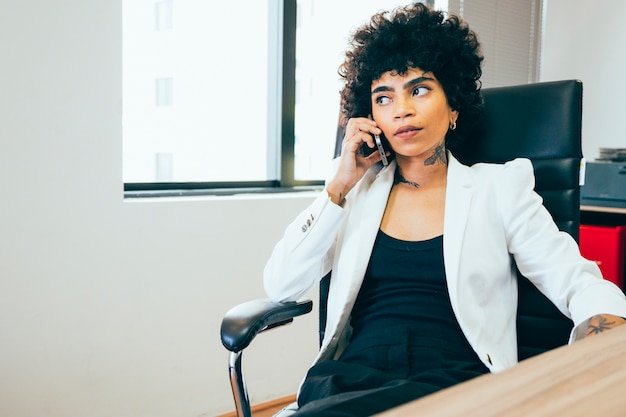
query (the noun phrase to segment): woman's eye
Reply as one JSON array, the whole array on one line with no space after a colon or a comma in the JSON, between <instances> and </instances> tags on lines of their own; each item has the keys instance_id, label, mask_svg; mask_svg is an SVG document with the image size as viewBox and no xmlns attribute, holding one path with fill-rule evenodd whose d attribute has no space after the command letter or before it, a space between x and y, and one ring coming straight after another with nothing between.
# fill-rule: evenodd
<instances>
[{"instance_id":1,"label":"woman's eye","mask_svg":"<svg viewBox=\"0 0 626 417\"><path fill-rule=\"evenodd\" d=\"M413 95L416 96L421 96L426 94L429 90L427 87L421 86L417 86L413 91Z\"/></svg>"},{"instance_id":2,"label":"woman's eye","mask_svg":"<svg viewBox=\"0 0 626 417\"><path fill-rule=\"evenodd\" d=\"M390 102L390 98L386 96L380 96L376 98L376 103L378 104L385 105L389 103Z\"/></svg>"}]
</instances>

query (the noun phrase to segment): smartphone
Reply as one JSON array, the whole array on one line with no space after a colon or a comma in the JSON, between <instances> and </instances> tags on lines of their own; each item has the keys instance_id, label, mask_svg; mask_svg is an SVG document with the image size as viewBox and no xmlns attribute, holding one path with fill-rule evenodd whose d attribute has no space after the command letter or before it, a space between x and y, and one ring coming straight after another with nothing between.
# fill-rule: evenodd
<instances>
[{"instance_id":1,"label":"smartphone","mask_svg":"<svg viewBox=\"0 0 626 417\"><path fill-rule=\"evenodd\" d=\"M386 153L382 145L382 142L380 138L380 135L376 134L374 137L375 143L381 156L382 160L383 166L387 166L388 165L388 161L386 155Z\"/></svg>"},{"instance_id":2,"label":"smartphone","mask_svg":"<svg viewBox=\"0 0 626 417\"><path fill-rule=\"evenodd\" d=\"M388 160L386 154L380 135L374 135L374 141L377 148L370 148L368 144L364 142L361 146L359 153L365 156L368 156L377 151L381 154L381 160L384 166L388 166Z\"/></svg>"}]
</instances>

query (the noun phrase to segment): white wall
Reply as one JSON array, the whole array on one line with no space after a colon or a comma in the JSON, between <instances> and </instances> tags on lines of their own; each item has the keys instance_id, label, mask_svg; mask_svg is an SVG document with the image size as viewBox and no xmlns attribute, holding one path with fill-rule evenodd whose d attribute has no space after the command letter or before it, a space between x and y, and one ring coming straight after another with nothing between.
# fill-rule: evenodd
<instances>
[{"instance_id":1,"label":"white wall","mask_svg":"<svg viewBox=\"0 0 626 417\"><path fill-rule=\"evenodd\" d=\"M599 147L617 147L626 148L626 137L623 132L626 90L624 79L626 72L626 54L623 47L626 42L626 27L623 22L623 17L626 13L626 2L622 0L545 0L547 4L542 60L541 80L546 81L562 79L579 79L583 81L583 154L589 160L597 159Z\"/></svg>"},{"instance_id":2,"label":"white wall","mask_svg":"<svg viewBox=\"0 0 626 417\"><path fill-rule=\"evenodd\" d=\"M234 410L227 374L227 353L218 339L221 316L237 302L263 296L260 271L287 222L310 201L312 195L181 199L125 202L122 195L121 80L121 2L93 0L1 0L0 5L0 201L0 415L4 417L157 417L212 416ZM280 332L268 332L244 360L254 403L293 393L317 349L315 317L311 316ZM277 354L267 360L259 358L271 340L279 347Z\"/></svg>"},{"instance_id":3,"label":"white wall","mask_svg":"<svg viewBox=\"0 0 626 417\"><path fill-rule=\"evenodd\" d=\"M227 354L219 342L219 323L224 312L237 302L262 296L261 273L265 260L289 219L312 199L312 195L179 199L124 202L122 197L121 90L121 7L118 1L82 0L1 0L0 5L0 193L0 415L4 417L161 417L212 416L233 410L227 378ZM626 39L619 17L626 13L626 4L620 0L595 2L576 0L549 0L544 51L543 79L581 78L585 83L584 143L588 158L599 146L626 146L620 134L625 58L619 47ZM283 330L260 337L245 359L253 403L292 394L316 350L316 316L312 315ZM279 348L274 358L261 357L271 344Z\"/></svg>"}]
</instances>

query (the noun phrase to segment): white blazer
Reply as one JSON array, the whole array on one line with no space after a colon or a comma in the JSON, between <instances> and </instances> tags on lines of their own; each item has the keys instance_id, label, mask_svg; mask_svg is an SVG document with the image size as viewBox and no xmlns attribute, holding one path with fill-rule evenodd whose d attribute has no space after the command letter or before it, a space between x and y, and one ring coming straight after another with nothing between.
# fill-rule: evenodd
<instances>
[{"instance_id":1,"label":"white blazer","mask_svg":"<svg viewBox=\"0 0 626 417\"><path fill-rule=\"evenodd\" d=\"M596 263L583 259L576 243L567 233L560 232L539 197L534 191L534 173L529 159L519 159L503 164L479 164L469 167L461 164L449 153L443 237L445 273L452 307L460 326L473 349L492 372L503 370L517 364L516 323L517 289L513 257L520 271L542 291L574 324L570 343L582 336L589 318L602 313L626 317L626 302L623 293L617 286L603 279ZM373 166L347 196L343 207L335 205L324 192L288 226L283 237L276 246L264 270L264 284L268 296L275 301L297 300L305 296L318 281L332 269L325 337L315 362L335 358L342 352L350 335L350 317L352 308L361 285L394 179L396 165L393 161L388 167Z\"/></svg>"}]
</instances>

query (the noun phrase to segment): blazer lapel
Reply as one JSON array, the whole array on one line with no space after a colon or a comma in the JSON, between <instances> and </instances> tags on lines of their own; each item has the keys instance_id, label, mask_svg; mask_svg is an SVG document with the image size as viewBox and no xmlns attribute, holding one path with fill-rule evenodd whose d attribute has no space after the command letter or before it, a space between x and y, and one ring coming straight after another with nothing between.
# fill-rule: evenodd
<instances>
[{"instance_id":1,"label":"blazer lapel","mask_svg":"<svg viewBox=\"0 0 626 417\"><path fill-rule=\"evenodd\" d=\"M471 170L467 167L461 164L448 152L449 161L447 183L445 210L444 219L444 259L446 275L450 295L454 306L459 279L459 268L469 210L472 198L472 185Z\"/></svg>"},{"instance_id":2,"label":"blazer lapel","mask_svg":"<svg viewBox=\"0 0 626 417\"><path fill-rule=\"evenodd\" d=\"M354 209L359 211L355 216L361 223L357 226L362 233L353 233L360 236L358 242L359 246L358 252L361 256L354 268L359 269L358 273L363 276L367 267L371 253L387 204L389 194L393 185L393 180L395 169L395 160L391 164L379 171L369 185L369 190L363 196L365 200Z\"/></svg>"},{"instance_id":3,"label":"blazer lapel","mask_svg":"<svg viewBox=\"0 0 626 417\"><path fill-rule=\"evenodd\" d=\"M386 206L390 190L393 184L393 173L395 169L395 161L388 166L380 171L370 170L363 180L353 205L351 216L344 235L350 241L345 241L343 250L345 251L343 258L346 262L342 265L348 269L353 276L351 282L355 282L359 288L362 280L353 277L362 277L369 262L369 258Z\"/></svg>"},{"instance_id":4,"label":"blazer lapel","mask_svg":"<svg viewBox=\"0 0 626 417\"><path fill-rule=\"evenodd\" d=\"M351 208L351 214L342 237L343 241L339 243L341 254L336 260L333 270L333 277L330 284L332 289L330 293L328 302L329 308L335 310L333 314L329 314L329 318L336 318L336 321L328 323L328 330L334 333L337 326L343 327L342 322L346 322L349 318L356 295L360 289L387 202L389 193L393 183L393 174L395 170L395 161L379 171L375 169L370 170L362 180L360 187Z\"/></svg>"}]
</instances>

